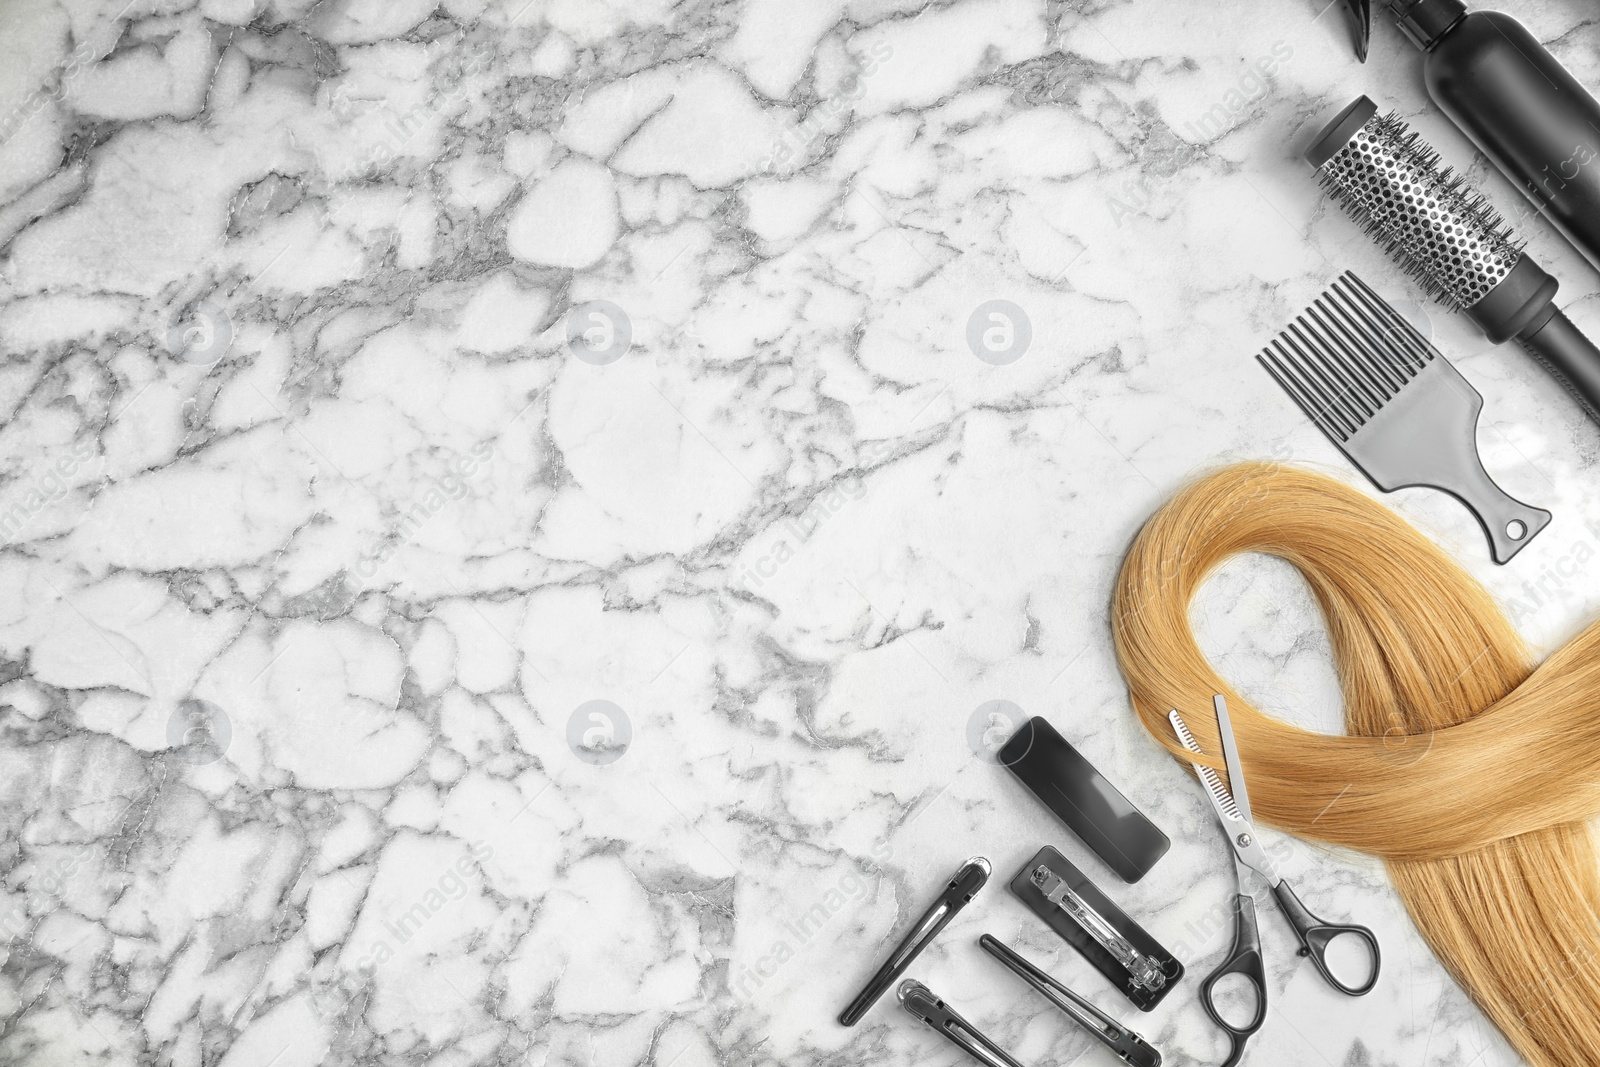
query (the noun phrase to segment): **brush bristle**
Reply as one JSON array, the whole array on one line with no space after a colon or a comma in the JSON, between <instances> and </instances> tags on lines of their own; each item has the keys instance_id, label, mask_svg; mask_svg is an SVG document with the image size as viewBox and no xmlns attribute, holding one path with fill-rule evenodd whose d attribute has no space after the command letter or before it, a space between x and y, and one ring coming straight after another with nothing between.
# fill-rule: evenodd
<instances>
[{"instance_id":1,"label":"brush bristle","mask_svg":"<svg viewBox=\"0 0 1600 1067\"><path fill-rule=\"evenodd\" d=\"M1520 256L1522 246L1499 213L1464 178L1440 163L1438 154L1393 113L1369 120L1319 171L1319 181L1390 255L1439 301L1458 310L1473 306L1505 277Z\"/></svg>"}]
</instances>

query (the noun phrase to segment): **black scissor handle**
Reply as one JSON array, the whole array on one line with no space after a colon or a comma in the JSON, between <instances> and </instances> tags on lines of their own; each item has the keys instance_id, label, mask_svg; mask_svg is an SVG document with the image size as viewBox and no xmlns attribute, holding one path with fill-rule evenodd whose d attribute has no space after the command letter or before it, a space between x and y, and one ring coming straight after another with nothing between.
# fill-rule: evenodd
<instances>
[{"instance_id":1,"label":"black scissor handle","mask_svg":"<svg viewBox=\"0 0 1600 1067\"><path fill-rule=\"evenodd\" d=\"M1246 1040L1263 1026L1267 1012L1267 992L1259 932L1253 900L1244 893L1235 895L1235 938L1229 957L1201 983L1201 1001L1212 1020L1230 1036L1231 1052L1222 1067L1234 1067L1243 1056ZM1255 1014L1247 1024L1241 1027L1228 1022L1217 1009L1213 997L1213 988L1219 979L1232 974L1242 974L1254 988L1256 1000Z\"/></svg>"},{"instance_id":2,"label":"black scissor handle","mask_svg":"<svg viewBox=\"0 0 1600 1067\"><path fill-rule=\"evenodd\" d=\"M1371 930L1363 926L1351 924L1345 925L1328 923L1312 914L1301 902L1286 881L1280 881L1272 890L1283 912L1294 927L1301 944L1300 954L1309 956L1326 981L1340 991L1352 996L1362 996L1374 988L1378 977L1381 961L1379 945ZM1371 972L1365 983L1359 986L1349 986L1340 981L1329 968L1326 961L1326 950L1329 943L1337 937L1346 934L1353 935L1362 940L1370 951Z\"/></svg>"}]
</instances>

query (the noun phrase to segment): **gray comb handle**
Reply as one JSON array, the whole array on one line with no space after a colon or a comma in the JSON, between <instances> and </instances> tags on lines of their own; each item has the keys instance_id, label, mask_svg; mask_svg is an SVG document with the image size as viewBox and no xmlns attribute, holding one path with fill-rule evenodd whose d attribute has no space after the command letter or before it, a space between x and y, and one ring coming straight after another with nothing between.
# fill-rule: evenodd
<instances>
[{"instance_id":1,"label":"gray comb handle","mask_svg":"<svg viewBox=\"0 0 1600 1067\"><path fill-rule=\"evenodd\" d=\"M1442 490L1463 501L1487 535L1494 563L1506 564L1551 521L1551 512L1524 504L1504 492L1484 470L1476 446L1476 425L1484 400L1436 348L1352 272L1347 272L1259 355L1257 359L1313 422L1382 491L1421 486Z\"/></svg>"}]
</instances>

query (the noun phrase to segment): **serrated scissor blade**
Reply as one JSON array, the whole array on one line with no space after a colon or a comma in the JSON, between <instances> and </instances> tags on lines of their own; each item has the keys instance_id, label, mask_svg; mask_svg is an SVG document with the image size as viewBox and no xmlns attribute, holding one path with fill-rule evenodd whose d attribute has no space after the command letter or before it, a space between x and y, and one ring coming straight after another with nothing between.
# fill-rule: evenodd
<instances>
[{"instance_id":1,"label":"serrated scissor blade","mask_svg":"<svg viewBox=\"0 0 1600 1067\"><path fill-rule=\"evenodd\" d=\"M1218 815L1224 822L1243 821L1245 817L1235 804L1234 798L1215 770L1196 762L1194 766L1203 785ZM1197 754L1205 754L1175 708L1169 711L1169 719L1180 741L1186 749Z\"/></svg>"},{"instance_id":2,"label":"serrated scissor blade","mask_svg":"<svg viewBox=\"0 0 1600 1067\"><path fill-rule=\"evenodd\" d=\"M1236 797L1214 769L1194 763L1198 775L1238 861L1256 871L1276 886L1279 879L1261 844L1249 815L1240 809ZM1168 717L1180 741L1186 749L1197 754L1205 754L1176 709L1171 709ZM1231 747L1232 733L1226 719L1222 718L1219 723L1224 739L1224 749ZM1226 715L1225 704L1219 695L1216 704L1222 715ZM1242 787L1243 781L1242 772L1230 770ZM1235 750L1233 763L1237 765L1237 754Z\"/></svg>"}]
</instances>

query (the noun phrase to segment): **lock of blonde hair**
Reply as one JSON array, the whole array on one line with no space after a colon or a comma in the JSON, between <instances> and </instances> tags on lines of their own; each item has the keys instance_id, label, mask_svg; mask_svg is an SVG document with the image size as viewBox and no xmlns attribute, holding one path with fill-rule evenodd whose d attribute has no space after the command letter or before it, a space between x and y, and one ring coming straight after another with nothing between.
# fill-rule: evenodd
<instances>
[{"instance_id":1,"label":"lock of blonde hair","mask_svg":"<svg viewBox=\"0 0 1600 1067\"><path fill-rule=\"evenodd\" d=\"M1595 1067L1600 1061L1600 871L1587 821L1600 811L1600 624L1589 628L1535 667L1514 628L1487 592L1437 547L1380 503L1327 476L1275 465L1245 464L1224 469L1189 486L1152 516L1129 549L1115 588L1112 618L1116 650L1137 713L1156 740L1186 760L1165 716L1171 707L1183 710L1211 765L1225 774L1210 702L1214 692L1226 695L1256 818L1297 835L1381 856L1413 920L1437 956L1534 1067ZM1214 567L1243 551L1270 554L1295 565L1308 582L1326 621L1344 695L1346 735L1331 736L1300 729L1252 706L1215 672L1194 641L1189 602Z\"/></svg>"}]
</instances>

